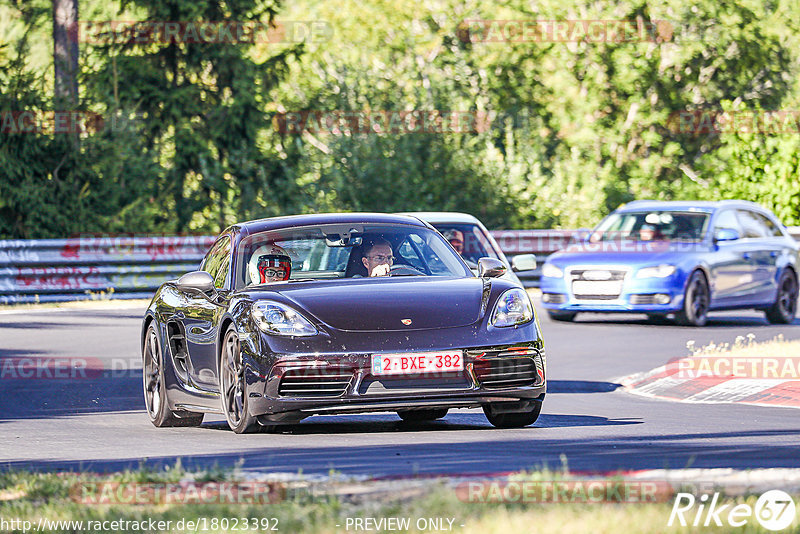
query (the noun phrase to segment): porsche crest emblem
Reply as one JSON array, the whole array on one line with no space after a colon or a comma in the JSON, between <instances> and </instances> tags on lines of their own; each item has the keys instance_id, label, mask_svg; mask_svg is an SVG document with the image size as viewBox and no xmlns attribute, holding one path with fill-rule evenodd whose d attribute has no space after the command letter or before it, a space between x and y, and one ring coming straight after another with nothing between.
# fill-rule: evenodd
<instances>
[{"instance_id":1,"label":"porsche crest emblem","mask_svg":"<svg viewBox=\"0 0 800 534\"><path fill-rule=\"evenodd\" d=\"M407 326L412 324L412 319L408 318L410 319L401 319L402 324L406 325Z\"/></svg>"}]
</instances>

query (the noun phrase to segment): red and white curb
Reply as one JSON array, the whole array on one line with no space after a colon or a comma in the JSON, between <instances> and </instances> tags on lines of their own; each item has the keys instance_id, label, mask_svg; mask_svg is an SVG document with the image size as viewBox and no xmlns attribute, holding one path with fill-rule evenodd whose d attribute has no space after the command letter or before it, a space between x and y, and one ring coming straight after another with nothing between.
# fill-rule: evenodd
<instances>
[{"instance_id":1,"label":"red and white curb","mask_svg":"<svg viewBox=\"0 0 800 534\"><path fill-rule=\"evenodd\" d=\"M790 380L778 378L759 378L728 376L685 376L681 371L681 362L689 359L676 360L652 370L627 376L616 380L629 393L653 398L692 403L733 403L764 406L777 406L795 408L800 408L800 380Z\"/></svg>"}]
</instances>

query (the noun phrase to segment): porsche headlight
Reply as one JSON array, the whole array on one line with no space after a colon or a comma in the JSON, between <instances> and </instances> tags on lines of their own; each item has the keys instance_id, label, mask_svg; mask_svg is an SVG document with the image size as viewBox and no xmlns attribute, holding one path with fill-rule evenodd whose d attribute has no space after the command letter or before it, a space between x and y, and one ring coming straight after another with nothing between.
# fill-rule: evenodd
<instances>
[{"instance_id":1,"label":"porsche headlight","mask_svg":"<svg viewBox=\"0 0 800 534\"><path fill-rule=\"evenodd\" d=\"M542 268L541 276L545 277L554 278L563 278L563 270L551 263L545 262Z\"/></svg>"},{"instance_id":2,"label":"porsche headlight","mask_svg":"<svg viewBox=\"0 0 800 534\"><path fill-rule=\"evenodd\" d=\"M639 270L636 275L636 278L664 278L673 274L676 269L674 265L663 264L653 267L646 267Z\"/></svg>"},{"instance_id":3,"label":"porsche headlight","mask_svg":"<svg viewBox=\"0 0 800 534\"><path fill-rule=\"evenodd\" d=\"M251 309L251 316L259 328L264 332L268 334L290 336L312 336L318 333L317 329L304 317L299 313L287 306L273 302L257 302Z\"/></svg>"},{"instance_id":4,"label":"porsche headlight","mask_svg":"<svg viewBox=\"0 0 800 534\"><path fill-rule=\"evenodd\" d=\"M527 323L533 319L533 308L527 294L523 289L517 288L513 288L508 290L501 294L496 303L489 323L497 327L507 327Z\"/></svg>"}]
</instances>

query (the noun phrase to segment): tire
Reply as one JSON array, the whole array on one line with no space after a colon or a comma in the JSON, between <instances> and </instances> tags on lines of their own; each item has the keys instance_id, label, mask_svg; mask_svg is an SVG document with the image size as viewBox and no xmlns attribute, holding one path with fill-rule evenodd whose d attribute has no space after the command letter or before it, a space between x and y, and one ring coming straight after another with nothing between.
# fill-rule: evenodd
<instances>
[{"instance_id":1,"label":"tire","mask_svg":"<svg viewBox=\"0 0 800 534\"><path fill-rule=\"evenodd\" d=\"M578 312L558 312L548 311L547 313L552 320L556 321L567 322L572 322L575 318Z\"/></svg>"},{"instance_id":2,"label":"tire","mask_svg":"<svg viewBox=\"0 0 800 534\"><path fill-rule=\"evenodd\" d=\"M492 408L491 404L483 405L483 411L488 421L496 428L519 428L531 425L536 422L540 414L543 402L537 401L531 410L517 413L495 413Z\"/></svg>"},{"instance_id":3,"label":"tire","mask_svg":"<svg viewBox=\"0 0 800 534\"><path fill-rule=\"evenodd\" d=\"M765 312L767 320L773 324L789 324L793 322L797 311L798 293L798 283L795 274L789 269L785 269L780 276L775 303L769 308Z\"/></svg>"},{"instance_id":4,"label":"tire","mask_svg":"<svg viewBox=\"0 0 800 534\"><path fill-rule=\"evenodd\" d=\"M229 426L236 434L259 432L261 428L256 418L249 413L248 406L248 397L246 393L245 372L243 364L239 339L235 327L231 324L225 334L220 354L219 374L220 380L220 392L221 406Z\"/></svg>"},{"instance_id":5,"label":"tire","mask_svg":"<svg viewBox=\"0 0 800 534\"><path fill-rule=\"evenodd\" d=\"M446 407L442 409L432 409L410 410L398 411L397 414L404 422L423 422L436 420L445 417L449 411Z\"/></svg>"},{"instance_id":6,"label":"tire","mask_svg":"<svg viewBox=\"0 0 800 534\"><path fill-rule=\"evenodd\" d=\"M706 325L710 302L710 293L708 283L702 271L696 270L691 275L688 280L684 297L683 307L675 315L676 321L679 325L700 327Z\"/></svg>"},{"instance_id":7,"label":"tire","mask_svg":"<svg viewBox=\"0 0 800 534\"><path fill-rule=\"evenodd\" d=\"M199 427L203 419L203 413L176 411L170 410L166 392L164 376L164 361L163 352L155 324L151 323L148 327L143 348L143 388L146 410L152 424L157 427Z\"/></svg>"}]
</instances>

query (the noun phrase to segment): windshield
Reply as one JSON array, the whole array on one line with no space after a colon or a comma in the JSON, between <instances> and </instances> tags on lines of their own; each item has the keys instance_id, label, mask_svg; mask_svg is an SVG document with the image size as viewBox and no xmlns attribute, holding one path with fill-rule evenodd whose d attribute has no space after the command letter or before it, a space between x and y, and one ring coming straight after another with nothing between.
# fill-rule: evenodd
<instances>
[{"instance_id":1,"label":"windshield","mask_svg":"<svg viewBox=\"0 0 800 534\"><path fill-rule=\"evenodd\" d=\"M308 226L282 229L254 234L242 240L237 249L237 270L235 284L236 288L265 283L255 278L260 255L267 249L274 257L277 251L287 256L290 263L288 283L299 280L355 278L369 276L366 258L388 264L388 276L437 276L464 277L472 275L437 232L424 227L400 225L349 224Z\"/></svg>"},{"instance_id":2,"label":"windshield","mask_svg":"<svg viewBox=\"0 0 800 534\"><path fill-rule=\"evenodd\" d=\"M589 241L594 242L617 240L655 241L701 241L705 234L710 214L701 212L673 211L640 211L634 212L613 213L601 222L590 236Z\"/></svg>"}]
</instances>

